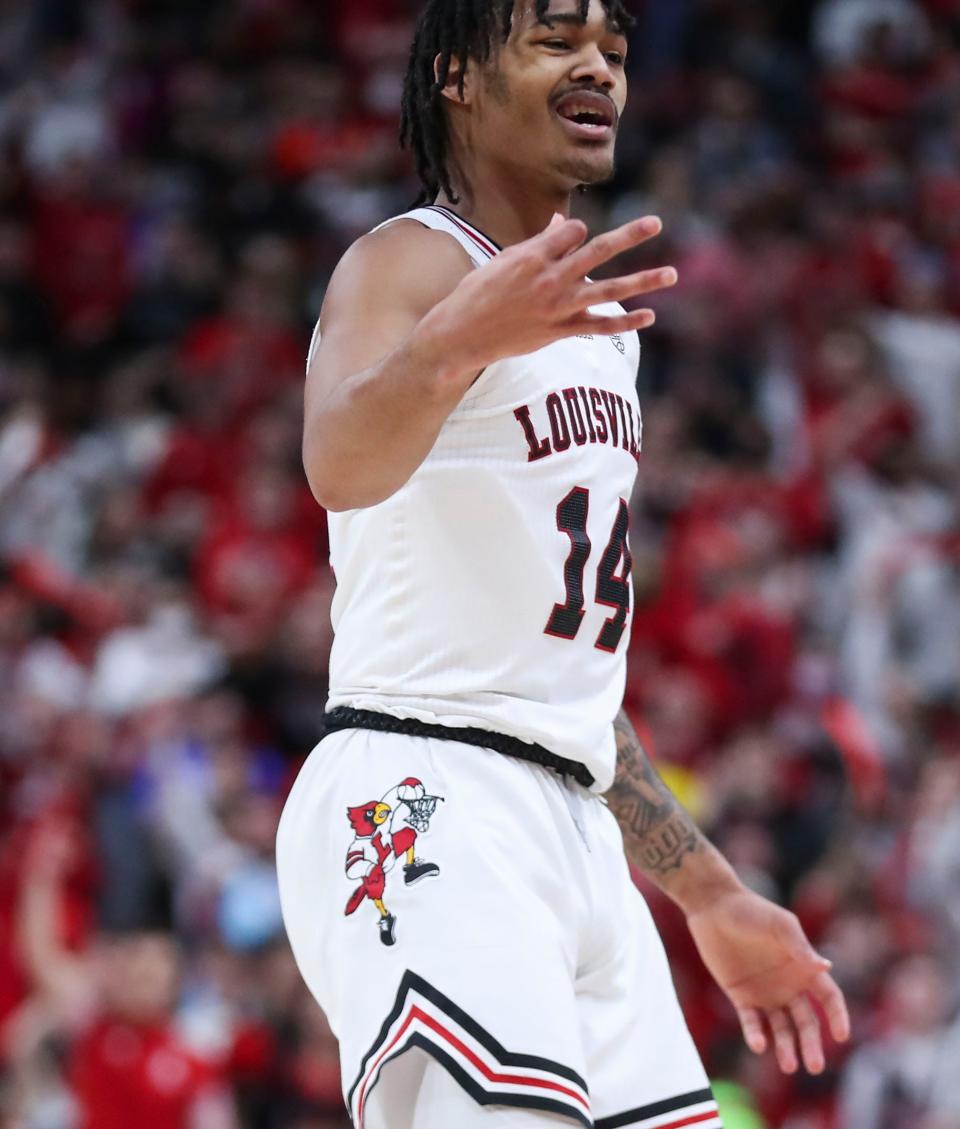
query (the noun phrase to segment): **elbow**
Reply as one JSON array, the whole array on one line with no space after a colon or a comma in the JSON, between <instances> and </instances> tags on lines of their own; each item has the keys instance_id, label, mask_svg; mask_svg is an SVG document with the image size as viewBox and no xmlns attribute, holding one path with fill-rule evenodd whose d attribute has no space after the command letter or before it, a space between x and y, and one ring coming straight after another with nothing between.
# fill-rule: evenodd
<instances>
[{"instance_id":1,"label":"elbow","mask_svg":"<svg viewBox=\"0 0 960 1129\"><path fill-rule=\"evenodd\" d=\"M339 513L351 509L347 476L336 466L335 462L324 456L319 444L314 439L312 443L306 434L302 446L302 463L309 488L316 502L327 512Z\"/></svg>"},{"instance_id":2,"label":"elbow","mask_svg":"<svg viewBox=\"0 0 960 1129\"><path fill-rule=\"evenodd\" d=\"M358 507L351 496L351 490L343 488L346 484L338 482L335 478L315 472L305 463L306 474L309 487L314 498L323 509L330 513L341 513Z\"/></svg>"},{"instance_id":3,"label":"elbow","mask_svg":"<svg viewBox=\"0 0 960 1129\"><path fill-rule=\"evenodd\" d=\"M335 485L318 486L311 483L311 491L315 499L324 510L329 513L343 513L349 511L360 510L372 507L386 500L391 494L369 494L354 490L341 488Z\"/></svg>"},{"instance_id":4,"label":"elbow","mask_svg":"<svg viewBox=\"0 0 960 1129\"><path fill-rule=\"evenodd\" d=\"M334 491L319 491L313 487L313 495L321 507L328 513L333 513L337 514L363 508L363 506L356 503L346 496Z\"/></svg>"},{"instance_id":5,"label":"elbow","mask_svg":"<svg viewBox=\"0 0 960 1129\"><path fill-rule=\"evenodd\" d=\"M340 513L345 512L353 508L349 503L341 499L336 495L311 485L311 491L314 498L326 513Z\"/></svg>"},{"instance_id":6,"label":"elbow","mask_svg":"<svg viewBox=\"0 0 960 1129\"><path fill-rule=\"evenodd\" d=\"M337 513L368 508L376 505L390 497L394 490L377 489L371 484L365 484L361 476L345 467L327 463L319 459L311 459L305 450L303 462L309 487L314 498L326 512Z\"/></svg>"}]
</instances>

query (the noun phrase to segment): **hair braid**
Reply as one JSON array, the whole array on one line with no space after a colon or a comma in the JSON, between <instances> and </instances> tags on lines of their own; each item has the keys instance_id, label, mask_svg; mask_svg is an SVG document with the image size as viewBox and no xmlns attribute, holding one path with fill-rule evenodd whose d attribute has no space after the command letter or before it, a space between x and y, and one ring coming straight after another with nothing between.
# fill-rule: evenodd
<instances>
[{"instance_id":1,"label":"hair braid","mask_svg":"<svg viewBox=\"0 0 960 1129\"><path fill-rule=\"evenodd\" d=\"M457 196L452 186L449 165L449 136L447 116L443 104L442 91L448 82L452 60L460 60L459 89L463 96L466 69L470 60L482 64L488 61L497 39L504 43L511 32L514 0L427 0L416 26L402 97L400 137L402 146L411 149L422 188L418 203L431 201L442 191L455 203ZM608 16L626 31L634 22L622 0L601 0ZM536 13L539 20L548 25L550 0L536 0ZM580 16L586 22L590 0L578 0ZM439 55L437 74L433 68Z\"/></svg>"}]
</instances>

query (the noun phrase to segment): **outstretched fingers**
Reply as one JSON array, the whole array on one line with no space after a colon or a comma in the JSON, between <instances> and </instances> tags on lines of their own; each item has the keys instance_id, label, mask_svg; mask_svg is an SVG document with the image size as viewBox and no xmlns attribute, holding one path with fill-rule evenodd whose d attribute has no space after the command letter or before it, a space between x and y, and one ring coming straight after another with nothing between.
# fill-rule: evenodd
<instances>
[{"instance_id":1,"label":"outstretched fingers","mask_svg":"<svg viewBox=\"0 0 960 1129\"><path fill-rule=\"evenodd\" d=\"M803 994L794 999L789 1006L790 1013L798 1035L802 1060L808 1072L817 1075L823 1071L825 1064L822 1035L819 1019L807 995Z\"/></svg>"},{"instance_id":2,"label":"outstretched fingers","mask_svg":"<svg viewBox=\"0 0 960 1129\"><path fill-rule=\"evenodd\" d=\"M564 274L571 281L584 278L589 275L605 262L626 251L641 244L660 233L662 226L660 219L654 216L648 216L637 220L631 221L612 231L599 235L574 252L568 253L564 266Z\"/></svg>"},{"instance_id":3,"label":"outstretched fingers","mask_svg":"<svg viewBox=\"0 0 960 1129\"><path fill-rule=\"evenodd\" d=\"M772 1035L774 1051L781 1070L788 1074L796 1073L798 1065L794 1027L795 1020L792 1004L789 1012L783 1008L760 1009L756 1008L738 1008L738 1015L745 1041L749 1049L756 1054L763 1054L770 1044L767 1027ZM811 1038L804 1015L804 1029L812 1059L816 1061ZM803 1044L804 1035L801 1031L801 1048ZM803 1060L809 1066L806 1053Z\"/></svg>"},{"instance_id":4,"label":"outstretched fingers","mask_svg":"<svg viewBox=\"0 0 960 1129\"><path fill-rule=\"evenodd\" d=\"M756 1054L762 1054L767 1050L768 1040L765 1032L761 1013L757 1008L746 1008L739 1008L737 1012L745 1041L749 1049Z\"/></svg>"},{"instance_id":5,"label":"outstretched fingers","mask_svg":"<svg viewBox=\"0 0 960 1129\"><path fill-rule=\"evenodd\" d=\"M581 293L583 300L589 305L598 305L604 303L623 302L631 298L672 287L678 282L677 271L672 266L643 271L609 280L588 284Z\"/></svg>"},{"instance_id":6,"label":"outstretched fingers","mask_svg":"<svg viewBox=\"0 0 960 1129\"><path fill-rule=\"evenodd\" d=\"M541 242L543 251L549 259L556 260L564 259L583 245L587 238L588 229L582 221L574 219L565 219L558 213L553 218L550 223L536 239Z\"/></svg>"},{"instance_id":7,"label":"outstretched fingers","mask_svg":"<svg viewBox=\"0 0 960 1129\"><path fill-rule=\"evenodd\" d=\"M638 309L621 315L605 316L585 313L569 320L563 325L568 335L585 334L592 334L600 336L612 336L645 329L653 325L656 319L654 311L650 309Z\"/></svg>"},{"instance_id":8,"label":"outstretched fingers","mask_svg":"<svg viewBox=\"0 0 960 1129\"><path fill-rule=\"evenodd\" d=\"M794 1074L798 1067L798 1062L794 1029L788 1012L782 1008L771 1008L766 1012L774 1040L774 1047L777 1060L782 1071L787 1074Z\"/></svg>"},{"instance_id":9,"label":"outstretched fingers","mask_svg":"<svg viewBox=\"0 0 960 1129\"><path fill-rule=\"evenodd\" d=\"M843 993L828 972L823 971L814 979L809 989L810 993L824 1010L832 1037L838 1042L845 1042L850 1036L850 1023L849 1014Z\"/></svg>"},{"instance_id":10,"label":"outstretched fingers","mask_svg":"<svg viewBox=\"0 0 960 1129\"><path fill-rule=\"evenodd\" d=\"M820 1074L825 1068L824 1033L814 1000L823 1008L831 1034L837 1042L849 1038L849 1018L842 993L830 976L824 971L807 992L800 994L785 1007L764 1009L752 1008L738 1008L738 1016L746 1044L753 1053L763 1054L770 1042L767 1027L772 1036L774 1049L779 1066L784 1073L795 1074L801 1061L809 1074Z\"/></svg>"}]
</instances>

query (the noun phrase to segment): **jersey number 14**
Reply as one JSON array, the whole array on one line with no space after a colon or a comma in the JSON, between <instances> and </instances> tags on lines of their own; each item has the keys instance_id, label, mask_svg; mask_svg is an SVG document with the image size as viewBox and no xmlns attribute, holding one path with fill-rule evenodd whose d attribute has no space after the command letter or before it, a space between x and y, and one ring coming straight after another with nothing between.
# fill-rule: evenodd
<instances>
[{"instance_id":1,"label":"jersey number 14","mask_svg":"<svg viewBox=\"0 0 960 1129\"><path fill-rule=\"evenodd\" d=\"M564 603L555 605L544 630L546 634L569 640L577 638L584 616L584 573L593 547L587 531L589 508L589 489L575 486L558 505L556 513L557 529L569 537L571 546L564 568L566 599ZM630 605L630 579L632 559L627 542L629 511L627 502L621 498L609 541L598 563L595 599L597 603L615 609L601 629L595 643L596 648L609 652L615 652L623 634Z\"/></svg>"}]
</instances>

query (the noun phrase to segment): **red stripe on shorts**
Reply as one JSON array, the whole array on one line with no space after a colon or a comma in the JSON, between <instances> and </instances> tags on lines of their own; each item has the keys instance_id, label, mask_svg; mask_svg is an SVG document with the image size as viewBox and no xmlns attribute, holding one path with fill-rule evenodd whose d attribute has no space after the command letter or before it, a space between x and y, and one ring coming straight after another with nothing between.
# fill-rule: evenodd
<instances>
[{"instance_id":1,"label":"red stripe on shorts","mask_svg":"<svg viewBox=\"0 0 960 1129\"><path fill-rule=\"evenodd\" d=\"M692 1115L688 1117L655 1126L651 1129L684 1129L684 1127L695 1125L711 1119L717 1119L719 1115L716 1107L715 1109Z\"/></svg>"},{"instance_id":2,"label":"red stripe on shorts","mask_svg":"<svg viewBox=\"0 0 960 1129\"><path fill-rule=\"evenodd\" d=\"M520 1075L500 1074L492 1070L466 1045L431 1016L414 1005L395 1036L380 1054L368 1072L361 1088L358 1100L358 1119L361 1129L363 1125L363 1116L367 1085L381 1062L388 1053L400 1040L413 1021L418 1018L463 1055L492 1083L526 1086L535 1089L543 1089L561 1093L577 1102L589 1112L589 1103L580 1093L559 1083L537 1078L530 1078ZM680 1121L677 1125L687 1124Z\"/></svg>"}]
</instances>

